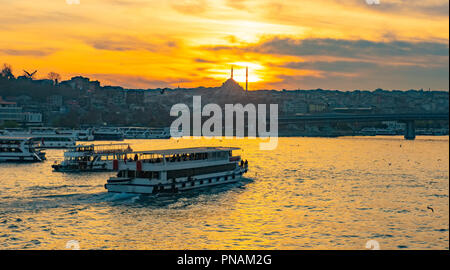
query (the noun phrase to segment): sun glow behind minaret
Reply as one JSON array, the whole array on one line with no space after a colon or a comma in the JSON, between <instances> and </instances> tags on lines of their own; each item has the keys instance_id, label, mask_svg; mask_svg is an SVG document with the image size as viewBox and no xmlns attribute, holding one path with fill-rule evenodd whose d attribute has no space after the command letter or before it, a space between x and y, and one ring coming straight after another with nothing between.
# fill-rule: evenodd
<instances>
[{"instance_id":1,"label":"sun glow behind minaret","mask_svg":"<svg viewBox=\"0 0 450 270\"><path fill-rule=\"evenodd\" d=\"M245 84L246 80L246 69L248 66L248 83L257 82L263 81L262 80L262 78L258 75L263 69L264 71L264 67L258 64L246 62L235 62L231 64L234 68L233 69L233 78L236 82Z\"/></svg>"}]
</instances>

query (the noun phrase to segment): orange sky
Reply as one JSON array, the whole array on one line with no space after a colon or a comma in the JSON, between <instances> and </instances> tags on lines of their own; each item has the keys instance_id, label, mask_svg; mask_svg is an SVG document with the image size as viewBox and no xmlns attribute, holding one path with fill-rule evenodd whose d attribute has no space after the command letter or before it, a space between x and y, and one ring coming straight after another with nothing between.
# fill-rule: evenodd
<instances>
[{"instance_id":1,"label":"orange sky","mask_svg":"<svg viewBox=\"0 0 450 270\"><path fill-rule=\"evenodd\" d=\"M448 75L449 17L447 0L381 0L380 5L368 5L365 0L288 0L284 1L260 0L79 0L80 4L69 4L75 0L0 0L2 8L0 15L0 62L11 64L15 75L21 75L23 70L38 70L37 77L44 78L49 71L59 72L64 79L81 75L100 80L103 85L118 85L137 88L217 86L229 77L230 65L235 64L235 80L245 82L245 65L249 66L250 89L340 89L344 90L381 88L390 89L430 88L448 90L449 79Z\"/></svg>"}]
</instances>

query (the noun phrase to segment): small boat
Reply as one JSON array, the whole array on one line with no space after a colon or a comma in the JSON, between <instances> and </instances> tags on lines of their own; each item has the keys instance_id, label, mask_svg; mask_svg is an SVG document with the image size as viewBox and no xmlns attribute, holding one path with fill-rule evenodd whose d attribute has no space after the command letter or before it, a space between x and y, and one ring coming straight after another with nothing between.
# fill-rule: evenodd
<instances>
[{"instance_id":1,"label":"small boat","mask_svg":"<svg viewBox=\"0 0 450 270\"><path fill-rule=\"evenodd\" d=\"M123 142L122 144L78 145L72 148L64 153L64 159L61 163L52 165L52 167L55 171L62 172L74 172L97 171L111 171L119 168L114 166L114 164L118 166L119 160L122 162L126 162L128 154L132 152L130 145Z\"/></svg>"},{"instance_id":2,"label":"small boat","mask_svg":"<svg viewBox=\"0 0 450 270\"><path fill-rule=\"evenodd\" d=\"M34 141L32 137L0 137L0 162L40 162L45 160L45 153L38 149L37 151L38 143Z\"/></svg>"},{"instance_id":3,"label":"small boat","mask_svg":"<svg viewBox=\"0 0 450 270\"><path fill-rule=\"evenodd\" d=\"M237 182L248 169L248 163L243 161L240 156L233 156L231 152L240 148L216 147L199 147L192 148L161 150L138 152L134 152L136 158L132 161L129 161L122 165L116 176L108 179L105 188L110 192L148 194L164 192L175 192Z\"/></svg>"}]
</instances>

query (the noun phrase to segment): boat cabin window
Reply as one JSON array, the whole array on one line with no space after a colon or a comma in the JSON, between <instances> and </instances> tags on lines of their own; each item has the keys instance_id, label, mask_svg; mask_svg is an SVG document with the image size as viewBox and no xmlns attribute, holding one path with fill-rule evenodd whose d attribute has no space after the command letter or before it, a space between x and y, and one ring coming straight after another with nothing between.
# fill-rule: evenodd
<instances>
[{"instance_id":1,"label":"boat cabin window","mask_svg":"<svg viewBox=\"0 0 450 270\"><path fill-rule=\"evenodd\" d=\"M19 148L14 147L12 148L0 148L0 152L13 152L20 153L23 151Z\"/></svg>"},{"instance_id":2,"label":"boat cabin window","mask_svg":"<svg viewBox=\"0 0 450 270\"><path fill-rule=\"evenodd\" d=\"M36 141L51 141L49 142L54 141L72 141L72 138L68 137L43 137L37 138L37 137L33 139Z\"/></svg>"},{"instance_id":3,"label":"boat cabin window","mask_svg":"<svg viewBox=\"0 0 450 270\"><path fill-rule=\"evenodd\" d=\"M188 169L172 170L168 171L167 174L167 179L174 178L187 177L192 176L206 174L216 173L233 170L235 168L235 164L225 164L223 165L218 165L205 167Z\"/></svg>"},{"instance_id":4,"label":"boat cabin window","mask_svg":"<svg viewBox=\"0 0 450 270\"><path fill-rule=\"evenodd\" d=\"M174 162L187 161L204 160L208 159L208 153L191 153L187 154L179 154L167 155L165 156L166 162Z\"/></svg>"},{"instance_id":5,"label":"boat cabin window","mask_svg":"<svg viewBox=\"0 0 450 270\"><path fill-rule=\"evenodd\" d=\"M210 153L211 158L214 159L227 159L229 157L229 153L222 151L218 151L220 152L214 152Z\"/></svg>"},{"instance_id":6,"label":"boat cabin window","mask_svg":"<svg viewBox=\"0 0 450 270\"><path fill-rule=\"evenodd\" d=\"M1 139L0 144L13 145L20 145L21 141L17 140L2 140Z\"/></svg>"},{"instance_id":7,"label":"boat cabin window","mask_svg":"<svg viewBox=\"0 0 450 270\"><path fill-rule=\"evenodd\" d=\"M91 161L91 158L93 157L89 156L84 156L80 157L70 157L69 160L74 161Z\"/></svg>"},{"instance_id":8,"label":"boat cabin window","mask_svg":"<svg viewBox=\"0 0 450 270\"><path fill-rule=\"evenodd\" d=\"M156 171L143 171L125 170L121 170L123 171L119 171L117 175L119 177L128 177L132 178L137 177L141 178L154 179L159 179L160 177L160 172Z\"/></svg>"},{"instance_id":9,"label":"boat cabin window","mask_svg":"<svg viewBox=\"0 0 450 270\"><path fill-rule=\"evenodd\" d=\"M93 146L83 146L81 147L77 147L77 150L75 151L82 152L91 152L95 149L94 148Z\"/></svg>"}]
</instances>

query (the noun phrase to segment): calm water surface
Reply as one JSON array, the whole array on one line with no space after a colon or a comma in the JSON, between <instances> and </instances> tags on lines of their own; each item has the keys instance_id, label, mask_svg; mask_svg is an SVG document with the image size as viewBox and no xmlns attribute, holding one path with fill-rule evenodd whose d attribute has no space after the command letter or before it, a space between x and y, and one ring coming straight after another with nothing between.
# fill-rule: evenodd
<instances>
[{"instance_id":1,"label":"calm water surface","mask_svg":"<svg viewBox=\"0 0 450 270\"><path fill-rule=\"evenodd\" d=\"M449 249L449 137L419 137L414 141L406 141L401 137L346 137L341 138L280 138L278 148L273 151L259 151L259 139L220 140L210 139L158 140L129 140L135 150L141 150L201 146L236 146L244 149L239 153L249 161L250 171L240 183L182 194L143 196L107 193L103 186L111 173L68 174L52 172L51 164L62 159L63 150L47 150L48 161L42 163L28 164L0 164L0 249L65 249L68 240L78 240L81 249L365 249L366 241L377 240L381 249ZM430 205L435 211L427 210Z\"/></svg>"}]
</instances>

